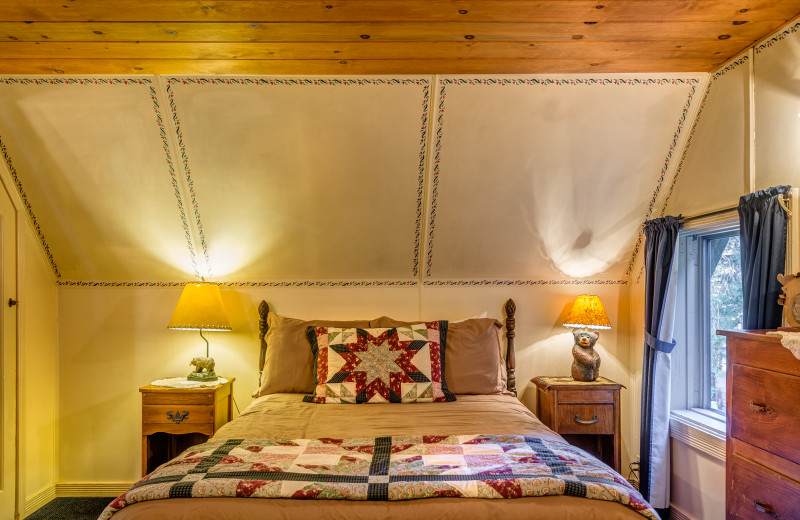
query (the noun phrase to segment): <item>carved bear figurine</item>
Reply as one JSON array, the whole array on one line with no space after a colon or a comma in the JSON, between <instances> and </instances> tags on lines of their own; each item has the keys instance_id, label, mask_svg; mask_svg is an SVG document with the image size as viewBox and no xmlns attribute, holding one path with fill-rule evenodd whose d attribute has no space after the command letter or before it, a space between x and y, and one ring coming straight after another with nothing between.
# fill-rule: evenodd
<instances>
[{"instance_id":1,"label":"carved bear figurine","mask_svg":"<svg viewBox=\"0 0 800 520\"><path fill-rule=\"evenodd\" d=\"M215 366L215 362L213 358L209 357L194 357L190 363L192 365L196 367L195 372L199 373L206 369L209 373L213 373Z\"/></svg>"},{"instance_id":2,"label":"carved bear figurine","mask_svg":"<svg viewBox=\"0 0 800 520\"><path fill-rule=\"evenodd\" d=\"M575 343L572 349L572 353L574 358L571 368L571 374L574 380L588 382L595 381L599 374L600 358L593 348L599 336L598 332L589 331L576 328L573 332Z\"/></svg>"}]
</instances>

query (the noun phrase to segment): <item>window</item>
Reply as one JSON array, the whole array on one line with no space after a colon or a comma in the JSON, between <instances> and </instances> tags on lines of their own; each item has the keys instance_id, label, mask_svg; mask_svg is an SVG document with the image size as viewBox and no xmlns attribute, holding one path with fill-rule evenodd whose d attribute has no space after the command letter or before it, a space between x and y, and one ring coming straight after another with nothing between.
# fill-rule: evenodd
<instances>
[{"instance_id":1,"label":"window","mask_svg":"<svg viewBox=\"0 0 800 520\"><path fill-rule=\"evenodd\" d=\"M702 287L703 331L702 355L703 359L703 408L713 410L724 415L726 394L726 345L725 338L716 334L717 329L741 329L743 320L742 283L739 237L738 231L712 235L700 235L703 265Z\"/></svg>"},{"instance_id":2,"label":"window","mask_svg":"<svg viewBox=\"0 0 800 520\"><path fill-rule=\"evenodd\" d=\"M710 224L692 226L688 225L680 232L678 244L676 314L674 335L677 344L672 356L672 409L688 411L694 421L703 423L724 433L726 390L726 350L725 338L715 334L718 329L742 329L742 284L738 220L732 215Z\"/></svg>"}]
</instances>

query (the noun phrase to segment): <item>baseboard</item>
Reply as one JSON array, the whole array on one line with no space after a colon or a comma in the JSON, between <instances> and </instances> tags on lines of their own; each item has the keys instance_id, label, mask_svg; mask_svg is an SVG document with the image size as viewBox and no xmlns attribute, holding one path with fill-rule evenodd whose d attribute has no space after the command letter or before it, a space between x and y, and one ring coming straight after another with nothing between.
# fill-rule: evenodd
<instances>
[{"instance_id":1,"label":"baseboard","mask_svg":"<svg viewBox=\"0 0 800 520\"><path fill-rule=\"evenodd\" d=\"M56 497L81 497L86 496L109 497L115 497L122 494L130 488L133 482L118 482L104 483L81 482L77 483L57 483L55 486L55 493Z\"/></svg>"},{"instance_id":2,"label":"baseboard","mask_svg":"<svg viewBox=\"0 0 800 520\"><path fill-rule=\"evenodd\" d=\"M695 520L682 512L673 505L670 505L670 520Z\"/></svg>"},{"instance_id":3,"label":"baseboard","mask_svg":"<svg viewBox=\"0 0 800 520\"><path fill-rule=\"evenodd\" d=\"M26 500L24 505L23 518L30 515L48 503L56 497L56 484L51 484L31 497Z\"/></svg>"}]
</instances>

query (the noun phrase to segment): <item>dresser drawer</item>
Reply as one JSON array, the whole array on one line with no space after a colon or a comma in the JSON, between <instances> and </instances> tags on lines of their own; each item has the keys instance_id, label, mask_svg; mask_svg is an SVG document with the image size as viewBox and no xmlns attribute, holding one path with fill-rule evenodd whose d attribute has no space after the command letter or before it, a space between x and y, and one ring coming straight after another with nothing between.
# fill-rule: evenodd
<instances>
[{"instance_id":1,"label":"dresser drawer","mask_svg":"<svg viewBox=\"0 0 800 520\"><path fill-rule=\"evenodd\" d=\"M731 374L733 402L728 404L731 416L730 428L732 437L800 464L800 451L798 447L797 434L800 430L800 406L796 403L800 392L800 378L793 376L736 364L733 364Z\"/></svg>"},{"instance_id":2,"label":"dresser drawer","mask_svg":"<svg viewBox=\"0 0 800 520\"><path fill-rule=\"evenodd\" d=\"M572 405L560 405L556 431L562 434L615 434L614 404L574 404Z\"/></svg>"},{"instance_id":3,"label":"dresser drawer","mask_svg":"<svg viewBox=\"0 0 800 520\"><path fill-rule=\"evenodd\" d=\"M800 484L782 477L775 473L739 457L733 457L729 475L731 480L727 506L728 514L728 519L745 520L785 519L796 518L800 507Z\"/></svg>"}]
</instances>

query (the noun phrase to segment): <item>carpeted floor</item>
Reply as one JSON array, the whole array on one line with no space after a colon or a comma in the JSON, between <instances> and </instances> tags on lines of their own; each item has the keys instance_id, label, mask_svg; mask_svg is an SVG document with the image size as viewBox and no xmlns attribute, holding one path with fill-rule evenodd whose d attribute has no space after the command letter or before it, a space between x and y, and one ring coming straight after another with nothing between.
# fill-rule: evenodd
<instances>
[{"instance_id":1,"label":"carpeted floor","mask_svg":"<svg viewBox=\"0 0 800 520\"><path fill-rule=\"evenodd\" d=\"M27 520L96 520L103 510L115 497L61 497L53 500L25 519Z\"/></svg>"}]
</instances>

